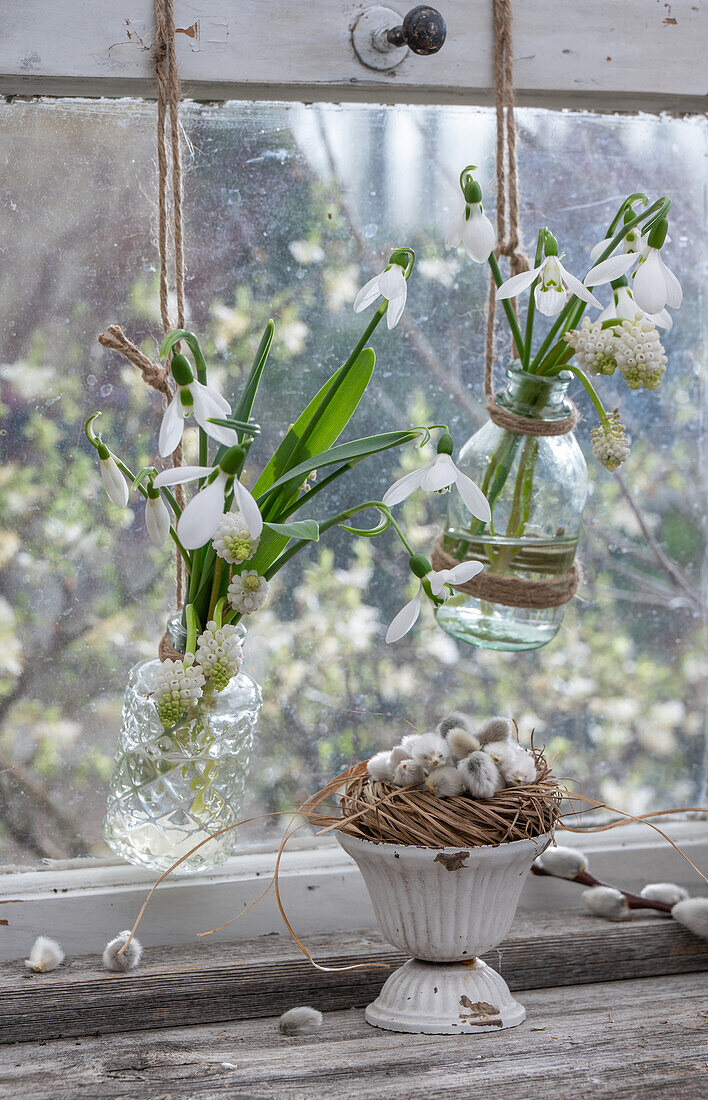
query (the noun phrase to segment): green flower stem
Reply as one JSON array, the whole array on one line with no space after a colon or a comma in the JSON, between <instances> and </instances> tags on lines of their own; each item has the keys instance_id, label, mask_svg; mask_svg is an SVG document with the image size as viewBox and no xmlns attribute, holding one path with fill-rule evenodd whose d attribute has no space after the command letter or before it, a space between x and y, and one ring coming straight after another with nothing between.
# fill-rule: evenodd
<instances>
[{"instance_id":1,"label":"green flower stem","mask_svg":"<svg viewBox=\"0 0 708 1100\"><path fill-rule=\"evenodd\" d=\"M538 275L531 285L529 292L529 301L527 311L524 346L524 352L522 362L525 368L528 368L532 344L533 328L535 313L535 290L539 277ZM545 227L539 230L534 261L534 269L540 265L542 261L546 236L546 231Z\"/></svg>"},{"instance_id":2,"label":"green flower stem","mask_svg":"<svg viewBox=\"0 0 708 1100\"><path fill-rule=\"evenodd\" d=\"M506 533L506 537L519 538L523 533L530 514L531 498L533 483L533 478L538 451L538 439L527 435L524 445L516 478L512 503Z\"/></svg>"},{"instance_id":3,"label":"green flower stem","mask_svg":"<svg viewBox=\"0 0 708 1100\"><path fill-rule=\"evenodd\" d=\"M191 573L192 565L192 561L191 556L181 543L175 529L170 524L170 535L185 563L188 573ZM117 457L113 456L118 467L133 484L135 476L125 464ZM136 487L146 500L148 497L148 493L141 483Z\"/></svg>"},{"instance_id":4,"label":"green flower stem","mask_svg":"<svg viewBox=\"0 0 708 1100\"><path fill-rule=\"evenodd\" d=\"M587 376L582 370L574 364L568 363L559 368L555 373L560 373L560 370L567 370L574 374L579 380L587 392L597 412L601 423L605 423L608 420L606 411L598 394Z\"/></svg>"},{"instance_id":5,"label":"green flower stem","mask_svg":"<svg viewBox=\"0 0 708 1100\"><path fill-rule=\"evenodd\" d=\"M382 533L389 525L393 526L411 556L413 552L407 540L391 514L390 510L380 501L372 500L352 507L319 524L320 535L337 526L345 524L347 520L359 513L368 509L375 508L388 520L377 533ZM311 544L311 540L294 540L296 541L265 571L265 579L269 580L302 549Z\"/></svg>"},{"instance_id":6,"label":"green flower stem","mask_svg":"<svg viewBox=\"0 0 708 1100\"><path fill-rule=\"evenodd\" d=\"M185 608L185 623L187 631L186 648L184 653L194 653L196 649L196 641L199 631L199 624L197 614L193 604L189 602Z\"/></svg>"},{"instance_id":7,"label":"green flower stem","mask_svg":"<svg viewBox=\"0 0 708 1100\"><path fill-rule=\"evenodd\" d=\"M223 559L219 556L217 556L213 572L212 584L207 617L207 622L213 619L214 612L220 593L223 565Z\"/></svg>"},{"instance_id":8,"label":"green flower stem","mask_svg":"<svg viewBox=\"0 0 708 1100\"><path fill-rule=\"evenodd\" d=\"M507 318L519 356L523 362L526 354L525 345L518 321L511 304L508 299L502 299L502 305L506 314ZM494 253L492 252L488 258L488 262L497 287L501 286L504 280Z\"/></svg>"}]
</instances>

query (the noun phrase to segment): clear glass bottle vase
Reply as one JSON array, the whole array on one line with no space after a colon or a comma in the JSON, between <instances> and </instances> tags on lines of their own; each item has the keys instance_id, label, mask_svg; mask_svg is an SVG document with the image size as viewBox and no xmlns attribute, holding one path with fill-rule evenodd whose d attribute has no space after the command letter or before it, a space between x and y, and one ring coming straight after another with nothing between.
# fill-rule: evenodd
<instances>
[{"instance_id":1,"label":"clear glass bottle vase","mask_svg":"<svg viewBox=\"0 0 708 1100\"><path fill-rule=\"evenodd\" d=\"M483 489L492 506L492 525L472 519L455 492L449 495L447 527L442 538L442 549L458 561L471 558L483 561L489 572L530 580L558 577L572 570L588 488L587 465L573 433L554 436L525 436L500 427L490 420L463 445L456 464ZM515 651L538 648L549 642L560 628L566 605L531 609L500 604L458 593L436 612L439 625L452 636L480 648ZM566 418L572 410L565 396L572 377L569 373L551 378L527 373L516 363L506 371L507 388L496 395L497 405L519 415L550 421Z\"/></svg>"},{"instance_id":2,"label":"clear glass bottle vase","mask_svg":"<svg viewBox=\"0 0 708 1100\"><path fill-rule=\"evenodd\" d=\"M161 661L156 659L139 662L131 671L123 702L122 725L103 823L103 837L111 849L128 862L163 872L202 840L239 821L254 736L262 700L259 685L241 670L221 692L207 691L189 716L168 731L162 727L152 695ZM232 829L205 844L181 864L175 873L202 871L218 867L234 852L238 830ZM168 636L176 650L184 651L186 636L178 614L167 623Z\"/></svg>"}]
</instances>

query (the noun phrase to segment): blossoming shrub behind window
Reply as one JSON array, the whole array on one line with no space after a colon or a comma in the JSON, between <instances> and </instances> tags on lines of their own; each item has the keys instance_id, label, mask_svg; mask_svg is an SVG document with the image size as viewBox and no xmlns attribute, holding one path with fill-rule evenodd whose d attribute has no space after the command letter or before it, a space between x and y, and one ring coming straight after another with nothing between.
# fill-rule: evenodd
<instances>
[{"instance_id":1,"label":"blossoming shrub behind window","mask_svg":"<svg viewBox=\"0 0 708 1100\"><path fill-rule=\"evenodd\" d=\"M523 215L531 226L546 222L560 240L578 241L578 252L563 259L571 272L586 269L589 251L624 194L636 188L671 195L671 259L685 290L680 326L663 337L668 362L656 389L626 393L620 373L605 380L635 441L622 475L644 523L672 561L662 566L644 537L621 483L597 466L582 546L585 581L557 639L545 649L516 656L461 647L435 627L426 608L416 631L391 648L383 638L411 575L375 541L312 547L253 619L244 664L264 686L265 703L251 778L249 814L292 806L339 768L401 738L401 725L360 711L401 713L425 729L444 707L517 714L525 736L534 726L560 774L577 774L589 793L634 810L695 800L704 781L705 668L700 571L705 549L701 377L706 330L701 304L705 120L605 117L519 111ZM127 670L140 648L150 657L171 601L167 548L146 551L141 507L118 511L107 501L81 425L98 405L105 410L101 425L135 469L150 463L161 411L132 372L98 346L94 336L118 318L137 342L158 333L157 282L153 239L153 105L64 101L4 104L0 116L7 157L0 199L2 365L0 371L0 855L5 864L76 853L103 853L100 821ZM493 194L493 113L472 108L315 107L232 103L221 108L186 106L183 116L194 151L186 176L189 321L201 335L222 388L243 378L271 310L277 326L261 407L277 410L263 425L286 423L344 356L361 324L351 308L356 294L396 243L411 242L418 256L405 313L394 335L380 334L376 380L353 425L360 436L378 430L381 408L393 425L447 421L458 446L483 421L482 371L486 277L463 253L444 251L444 233L459 205L457 172L469 160L478 165L487 197ZM425 494L399 505L417 549L426 553L442 524L445 499ZM391 481L388 462L360 472L379 497ZM186 461L196 461L194 431L186 421ZM333 509L348 505L347 486L332 489ZM422 462L412 448L396 475Z\"/></svg>"}]
</instances>

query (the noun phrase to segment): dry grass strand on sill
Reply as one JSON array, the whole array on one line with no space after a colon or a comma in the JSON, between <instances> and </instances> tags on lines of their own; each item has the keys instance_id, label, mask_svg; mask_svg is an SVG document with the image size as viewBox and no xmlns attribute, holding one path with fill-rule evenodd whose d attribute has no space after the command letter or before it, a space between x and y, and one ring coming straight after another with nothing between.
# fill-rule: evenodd
<instances>
[{"instance_id":1,"label":"dry grass strand on sill","mask_svg":"<svg viewBox=\"0 0 708 1100\"><path fill-rule=\"evenodd\" d=\"M367 776L365 764L358 764L337 778L339 788L344 790L340 797L341 818L328 817L309 811L308 817L312 824L330 826L349 835L377 842L438 848L494 845L537 836L551 830L559 816L562 791L553 775L541 750L533 750L539 776L535 783L504 789L489 800L477 800L467 795L443 799L426 790L408 787L398 788L388 783L373 781Z\"/></svg>"}]
</instances>

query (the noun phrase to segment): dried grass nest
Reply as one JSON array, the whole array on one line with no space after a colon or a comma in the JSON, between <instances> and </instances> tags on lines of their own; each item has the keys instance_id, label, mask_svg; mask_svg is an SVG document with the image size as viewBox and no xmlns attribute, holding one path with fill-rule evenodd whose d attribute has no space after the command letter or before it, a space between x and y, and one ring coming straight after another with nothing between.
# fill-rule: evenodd
<instances>
[{"instance_id":1,"label":"dried grass nest","mask_svg":"<svg viewBox=\"0 0 708 1100\"><path fill-rule=\"evenodd\" d=\"M397 787L385 782L371 780L367 773L365 762L355 765L339 777L341 819L327 819L341 832L370 841L437 848L490 846L538 836L551 830L559 816L562 793L541 749L532 749L537 769L536 783L505 788L489 800L477 800L467 794L444 799L426 790L408 787ZM321 825L324 819L315 814L311 816Z\"/></svg>"}]
</instances>

